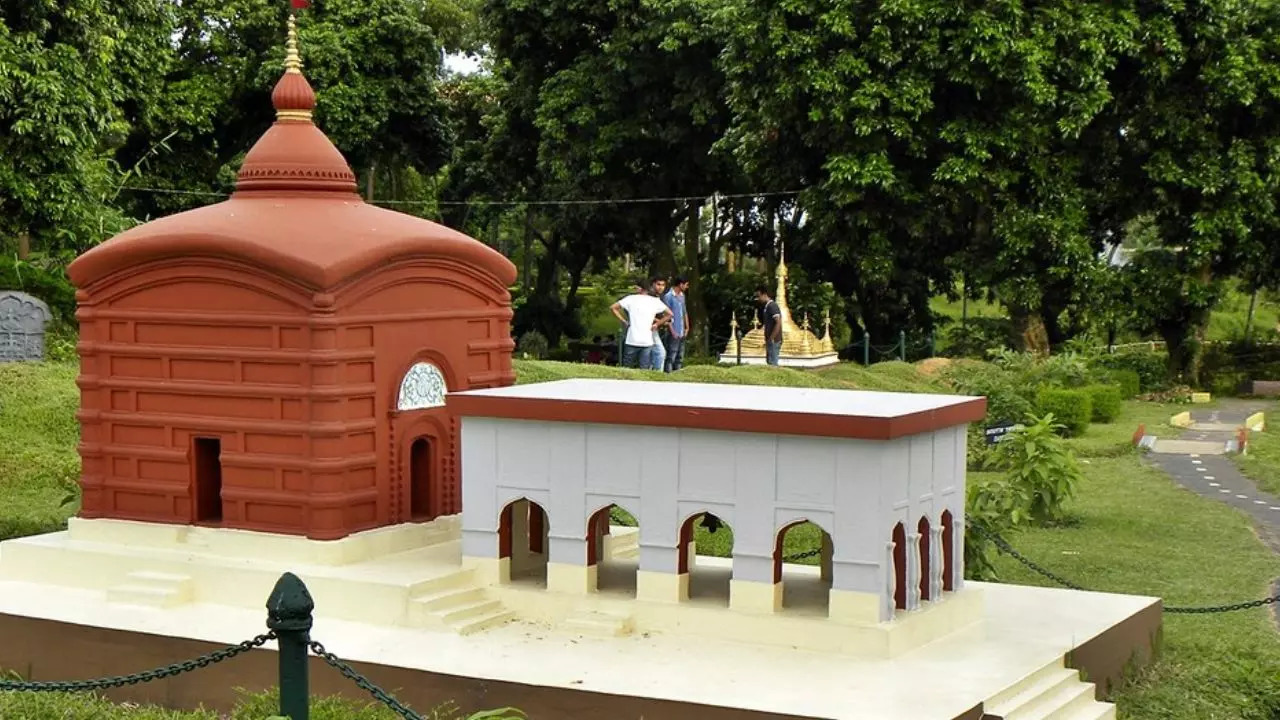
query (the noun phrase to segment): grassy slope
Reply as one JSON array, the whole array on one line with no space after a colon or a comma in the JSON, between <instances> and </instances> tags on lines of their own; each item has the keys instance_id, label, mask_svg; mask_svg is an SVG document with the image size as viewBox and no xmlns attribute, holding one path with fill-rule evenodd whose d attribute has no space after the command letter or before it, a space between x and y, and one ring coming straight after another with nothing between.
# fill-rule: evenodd
<instances>
[{"instance_id":1,"label":"grassy slope","mask_svg":"<svg viewBox=\"0 0 1280 720\"><path fill-rule=\"evenodd\" d=\"M1257 541L1242 514L1179 490L1159 472L1146 468L1128 443L1139 421L1147 424L1148 432L1173 433L1164 423L1179 407L1128 401L1116 423L1092 426L1084 436L1069 441L1085 462L1086 479L1073 505L1079 522L1068 528L1025 530L1010 540L1029 556L1093 589L1161 595L1171 604L1219 603L1263 596L1268 580L1280 575L1280 562ZM1240 613L1199 617L1165 616L1165 657L1116 695L1124 718L1160 720L1268 719L1271 708L1280 708L1280 679L1273 671L1280 663L1280 640L1260 609ZM0 529L41 530L60 525L68 510L58 508L63 482L73 479L77 468L74 367L57 365L33 366L0 366ZM800 386L942 391L932 380L897 362L865 368L846 364L819 373L765 368L692 367L669 379L711 382L778 384ZM607 367L518 361L521 383L575 377L637 377L638 373ZM711 535L699 528L699 547L711 554L728 554L732 537L730 529ZM787 535L787 554L815 547L818 530L803 525ZM1027 583L1042 582L1005 557L998 561L1004 581ZM648 379L667 380L660 374L644 373ZM104 717L84 713L65 717Z\"/></svg>"},{"instance_id":2,"label":"grassy slope","mask_svg":"<svg viewBox=\"0 0 1280 720\"><path fill-rule=\"evenodd\" d=\"M1048 568L1091 589L1162 596L1170 606L1232 603L1266 596L1270 580L1280 575L1280 560L1258 541L1246 517L1226 506L1204 500L1174 485L1163 473L1144 465L1135 453L1119 457L1089 459L1085 480L1072 504L1078 523L1065 528L1025 530L1008 539L1016 548ZM1280 706L1280 641L1263 608L1228 614L1194 616L1165 614L1164 653L1161 661L1145 669L1132 684L1116 694L1121 717L1137 720L1219 720L1270 719ZM1003 556L997 565L1002 581L1031 584L1051 584Z\"/></svg>"},{"instance_id":3,"label":"grassy slope","mask_svg":"<svg viewBox=\"0 0 1280 720\"><path fill-rule=\"evenodd\" d=\"M1243 472L1257 483L1263 489L1275 495L1280 495L1280 405L1276 405L1266 411L1268 428L1264 433L1250 433L1248 452L1243 456L1234 456L1237 462Z\"/></svg>"}]
</instances>

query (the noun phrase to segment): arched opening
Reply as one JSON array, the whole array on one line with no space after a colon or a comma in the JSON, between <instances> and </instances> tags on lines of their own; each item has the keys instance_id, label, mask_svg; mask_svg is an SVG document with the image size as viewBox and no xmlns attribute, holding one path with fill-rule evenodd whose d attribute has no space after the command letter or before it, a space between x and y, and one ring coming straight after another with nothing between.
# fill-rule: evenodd
<instances>
[{"instance_id":1,"label":"arched opening","mask_svg":"<svg viewBox=\"0 0 1280 720\"><path fill-rule=\"evenodd\" d=\"M948 510L943 512L941 519L942 528L941 539L941 553L942 587L943 591L952 591L954 587L954 561L953 550L954 546L953 531L954 533L952 513Z\"/></svg>"},{"instance_id":2,"label":"arched opening","mask_svg":"<svg viewBox=\"0 0 1280 720\"><path fill-rule=\"evenodd\" d=\"M773 557L774 571L774 581L783 583L783 610L826 616L828 610L831 584L831 561L833 545L830 535L818 525L808 520L801 520L789 524L780 529L776 536Z\"/></svg>"},{"instance_id":3,"label":"arched opening","mask_svg":"<svg viewBox=\"0 0 1280 720\"><path fill-rule=\"evenodd\" d=\"M499 524L499 555L510 559L510 575L512 584L527 584L545 588L547 573L547 548L548 525L546 513L540 505L524 498L511 501L501 512Z\"/></svg>"},{"instance_id":4,"label":"arched opening","mask_svg":"<svg viewBox=\"0 0 1280 720\"><path fill-rule=\"evenodd\" d=\"M681 574L688 573L689 601L719 607L729 607L734 536L732 528L718 516L703 512L688 516L680 527L678 545L678 569Z\"/></svg>"},{"instance_id":5,"label":"arched opening","mask_svg":"<svg viewBox=\"0 0 1280 720\"><path fill-rule=\"evenodd\" d=\"M635 597L639 562L639 525L634 515L618 505L608 505L593 513L587 522L587 565L597 565L597 592Z\"/></svg>"},{"instance_id":6,"label":"arched opening","mask_svg":"<svg viewBox=\"0 0 1280 720\"><path fill-rule=\"evenodd\" d=\"M444 406L448 390L445 378L441 370L433 364L426 362L419 362L411 366L402 379L397 396L396 406L398 411L417 410Z\"/></svg>"},{"instance_id":7,"label":"arched opening","mask_svg":"<svg viewBox=\"0 0 1280 720\"><path fill-rule=\"evenodd\" d=\"M918 524L920 568L919 589L921 601L932 600L931 585L931 539L930 524L927 516L922 516Z\"/></svg>"},{"instance_id":8,"label":"arched opening","mask_svg":"<svg viewBox=\"0 0 1280 720\"><path fill-rule=\"evenodd\" d=\"M430 440L424 436L414 440L409 451L410 479L409 493L410 497L410 518L415 521L428 520L434 517L432 495L434 470L432 466L433 456Z\"/></svg>"},{"instance_id":9,"label":"arched opening","mask_svg":"<svg viewBox=\"0 0 1280 720\"><path fill-rule=\"evenodd\" d=\"M907 608L906 557L906 539L904 525L900 522L895 525L892 534L893 548L894 594L895 608L902 610Z\"/></svg>"}]
</instances>

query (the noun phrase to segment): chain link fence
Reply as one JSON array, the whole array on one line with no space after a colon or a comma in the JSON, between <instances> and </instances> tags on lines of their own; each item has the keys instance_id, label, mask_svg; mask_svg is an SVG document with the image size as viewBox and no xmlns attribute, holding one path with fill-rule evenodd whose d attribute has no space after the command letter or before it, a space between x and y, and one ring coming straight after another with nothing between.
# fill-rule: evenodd
<instances>
[{"instance_id":1,"label":"chain link fence","mask_svg":"<svg viewBox=\"0 0 1280 720\"><path fill-rule=\"evenodd\" d=\"M202 669L234 658L274 641L278 643L279 659L280 716L287 720L309 720L308 652L313 653L383 705L405 720L432 720L410 708L310 637L314 604L303 582L291 573L285 573L278 581L268 601L268 632L237 644L222 648L190 660L132 674L79 681L30 681L19 679L0 679L0 692L47 692L70 693L99 691L155 681ZM514 720L526 717L514 709L505 708L474 714L471 719Z\"/></svg>"},{"instance_id":2,"label":"chain link fence","mask_svg":"<svg viewBox=\"0 0 1280 720\"><path fill-rule=\"evenodd\" d=\"M1035 573L1059 585L1073 590L1086 591L1090 590L1045 568L1028 558L1017 550L1002 537L976 524L968 524L969 528L976 531L992 542L1001 553L1008 555ZM1280 602L1280 594L1261 599L1217 606L1164 606L1162 611L1173 614L1210 614L1231 612L1255 608Z\"/></svg>"}]
</instances>

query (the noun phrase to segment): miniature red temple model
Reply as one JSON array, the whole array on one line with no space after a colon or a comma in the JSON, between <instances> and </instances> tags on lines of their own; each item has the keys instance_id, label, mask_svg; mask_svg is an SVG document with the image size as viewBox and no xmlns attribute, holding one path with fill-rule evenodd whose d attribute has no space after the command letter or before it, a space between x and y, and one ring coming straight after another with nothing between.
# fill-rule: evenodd
<instances>
[{"instance_id":1,"label":"miniature red temple model","mask_svg":"<svg viewBox=\"0 0 1280 720\"><path fill-rule=\"evenodd\" d=\"M513 263L482 243L439 224L365 204L358 195L355 176L338 150L312 122L315 94L302 73L291 21L287 66L272 95L278 119L247 154L230 200L144 224L82 255L68 269L79 299L83 517L205 524L334 539L365 529L460 511L457 423L443 403L446 391L503 386L512 383L509 285L516 278Z\"/></svg>"}]
</instances>

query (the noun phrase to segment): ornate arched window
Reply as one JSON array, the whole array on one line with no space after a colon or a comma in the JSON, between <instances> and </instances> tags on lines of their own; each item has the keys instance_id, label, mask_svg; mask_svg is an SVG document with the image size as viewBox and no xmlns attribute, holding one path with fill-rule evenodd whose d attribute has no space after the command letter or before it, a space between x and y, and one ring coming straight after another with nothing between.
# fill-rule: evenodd
<instances>
[{"instance_id":1,"label":"ornate arched window","mask_svg":"<svg viewBox=\"0 0 1280 720\"><path fill-rule=\"evenodd\" d=\"M421 362L413 365L405 375L400 386L397 405L397 409L401 411L412 410L444 406L447 389L445 379L439 368L430 363Z\"/></svg>"}]
</instances>

